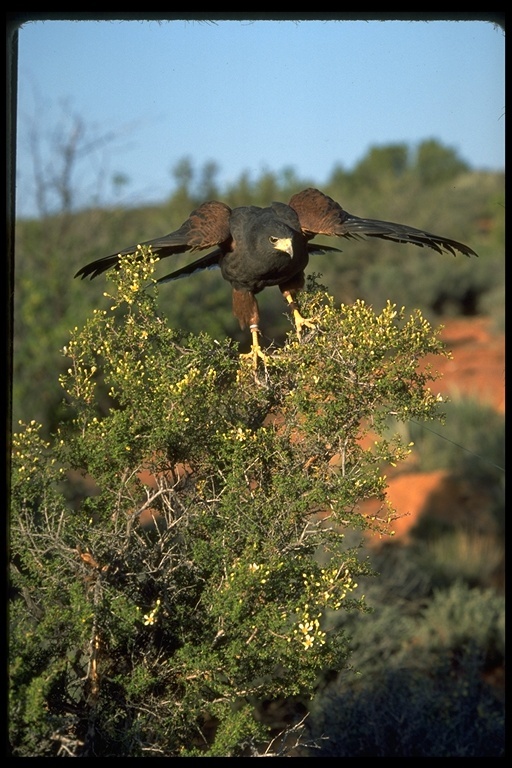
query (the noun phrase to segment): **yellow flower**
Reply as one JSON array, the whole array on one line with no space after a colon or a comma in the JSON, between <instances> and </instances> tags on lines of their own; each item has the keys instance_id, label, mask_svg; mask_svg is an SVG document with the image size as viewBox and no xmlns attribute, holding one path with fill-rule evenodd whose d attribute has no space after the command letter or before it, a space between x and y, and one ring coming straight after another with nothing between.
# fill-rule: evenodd
<instances>
[{"instance_id":1,"label":"yellow flower","mask_svg":"<svg viewBox=\"0 0 512 768\"><path fill-rule=\"evenodd\" d=\"M156 620L156 615L159 609L161 601L157 599L154 609L150 613L143 616L143 622L146 626L155 624Z\"/></svg>"}]
</instances>

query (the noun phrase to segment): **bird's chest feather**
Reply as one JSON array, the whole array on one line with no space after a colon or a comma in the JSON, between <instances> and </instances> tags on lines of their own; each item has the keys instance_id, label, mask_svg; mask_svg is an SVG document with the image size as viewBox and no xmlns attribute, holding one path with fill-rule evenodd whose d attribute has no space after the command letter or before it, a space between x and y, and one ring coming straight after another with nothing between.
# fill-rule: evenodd
<instances>
[{"instance_id":1,"label":"bird's chest feather","mask_svg":"<svg viewBox=\"0 0 512 768\"><path fill-rule=\"evenodd\" d=\"M280 229L275 225L270 230L242 231L239 237L234 237L234 249L222 257L220 264L223 277L237 289L258 292L269 286L278 285L304 270L308 262L307 242L301 233L288 228Z\"/></svg>"},{"instance_id":2,"label":"bird's chest feather","mask_svg":"<svg viewBox=\"0 0 512 768\"><path fill-rule=\"evenodd\" d=\"M223 256L220 264L223 277L239 290L249 290L253 292L258 292L269 286L277 285L303 271L308 262L308 256L305 248L293 249L293 255L274 249L256 251L244 250L236 250Z\"/></svg>"},{"instance_id":3,"label":"bird's chest feather","mask_svg":"<svg viewBox=\"0 0 512 768\"><path fill-rule=\"evenodd\" d=\"M268 286L277 285L301 272L308 263L307 242L300 230L300 225L295 213L283 205L278 210L275 206L267 208L247 207L235 209L232 213L230 221L232 237L232 250L224 254L220 261L223 277L230 282L235 289L257 292Z\"/></svg>"}]
</instances>

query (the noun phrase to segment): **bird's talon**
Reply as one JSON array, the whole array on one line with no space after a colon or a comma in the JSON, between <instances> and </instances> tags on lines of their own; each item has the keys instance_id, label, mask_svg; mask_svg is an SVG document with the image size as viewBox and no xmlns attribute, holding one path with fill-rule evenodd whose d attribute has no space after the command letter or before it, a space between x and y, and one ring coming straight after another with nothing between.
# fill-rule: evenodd
<instances>
[{"instance_id":1,"label":"bird's talon","mask_svg":"<svg viewBox=\"0 0 512 768\"><path fill-rule=\"evenodd\" d=\"M317 330L317 326L313 319L309 318L303 318L297 310L294 314L296 332L298 338L300 342L302 338L302 329L305 327L310 329L313 331Z\"/></svg>"},{"instance_id":2,"label":"bird's talon","mask_svg":"<svg viewBox=\"0 0 512 768\"><path fill-rule=\"evenodd\" d=\"M258 367L258 361L262 360L266 369L266 367L268 356L263 351L259 343L259 328L255 323L251 325L252 342L251 351L248 353L244 353L239 356L242 358L251 358L253 370L256 371Z\"/></svg>"},{"instance_id":3,"label":"bird's talon","mask_svg":"<svg viewBox=\"0 0 512 768\"><path fill-rule=\"evenodd\" d=\"M250 352L246 353L241 353L240 358L244 360L246 359L251 361L253 369L256 370L258 367L258 361L262 360L265 367L267 363L268 357L261 349L261 347L255 347L253 346Z\"/></svg>"}]
</instances>

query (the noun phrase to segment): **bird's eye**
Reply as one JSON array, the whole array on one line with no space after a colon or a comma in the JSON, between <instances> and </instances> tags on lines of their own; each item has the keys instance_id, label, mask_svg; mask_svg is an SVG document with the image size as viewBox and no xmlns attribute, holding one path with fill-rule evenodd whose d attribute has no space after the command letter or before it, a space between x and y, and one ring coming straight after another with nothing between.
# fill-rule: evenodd
<instances>
[{"instance_id":1,"label":"bird's eye","mask_svg":"<svg viewBox=\"0 0 512 768\"><path fill-rule=\"evenodd\" d=\"M274 246L278 241L280 239L274 236L269 236L269 240Z\"/></svg>"}]
</instances>

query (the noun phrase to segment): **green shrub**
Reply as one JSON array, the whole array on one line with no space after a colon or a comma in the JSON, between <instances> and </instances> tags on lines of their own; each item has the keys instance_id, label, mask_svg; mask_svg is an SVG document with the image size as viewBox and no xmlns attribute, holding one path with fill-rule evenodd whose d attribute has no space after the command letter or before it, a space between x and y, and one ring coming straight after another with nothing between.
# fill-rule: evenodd
<instances>
[{"instance_id":1,"label":"green shrub","mask_svg":"<svg viewBox=\"0 0 512 768\"><path fill-rule=\"evenodd\" d=\"M471 589L460 581L443 590L438 590L428 599L426 589L407 594L386 585L385 573L368 592L368 604L374 611L355 620L348 617L341 623L352 641L351 663L358 676L342 672L334 683L328 684L313 702L309 724L310 735L321 747L310 755L331 757L383 756L426 757L464 757L503 756L505 733L503 696L485 681L486 672L504 664L504 598L491 590ZM403 559L408 560L407 551L402 549Z\"/></svg>"},{"instance_id":2,"label":"green shrub","mask_svg":"<svg viewBox=\"0 0 512 768\"><path fill-rule=\"evenodd\" d=\"M442 343L418 311L408 317L389 303L378 316L363 302L337 308L323 292L312 290L303 297L304 311L315 317L318 328L304 344L291 334L284 348L271 352L267 367L256 376L228 342L219 343L206 335L185 335L169 327L157 310L152 257L143 249L141 262L127 258L112 279L108 308L95 310L82 328L76 328L65 350L67 370L61 378L70 412L54 436L45 440L37 423L26 424L13 439L11 550L13 597L11 612L10 737L14 756L236 756L262 753L271 738L271 726L254 716L263 701L291 700L310 701L326 673L345 668L350 645L343 629L332 625L331 615L365 611L364 597L355 595L358 579L371 571L357 546L346 546L343 530L386 529L386 520L362 518L356 506L365 498L385 495L381 464L401 461L410 449L396 436L383 436L390 411L400 419L435 419L438 406L419 363L427 353L442 353ZM91 490L79 505L69 503L72 472L82 473ZM377 437L369 449L360 443L370 429Z\"/></svg>"},{"instance_id":3,"label":"green shrub","mask_svg":"<svg viewBox=\"0 0 512 768\"><path fill-rule=\"evenodd\" d=\"M313 757L503 757L505 753L505 727L503 706L482 680L479 660L470 654L456 660L446 656L427 676L409 668L381 669L367 684L347 691L329 692L319 705L320 713L315 715L311 722L311 738L317 739L319 747L308 754Z\"/></svg>"}]
</instances>

